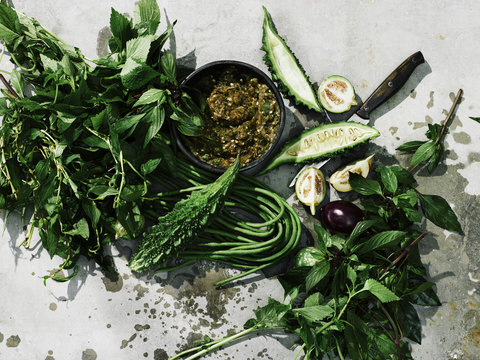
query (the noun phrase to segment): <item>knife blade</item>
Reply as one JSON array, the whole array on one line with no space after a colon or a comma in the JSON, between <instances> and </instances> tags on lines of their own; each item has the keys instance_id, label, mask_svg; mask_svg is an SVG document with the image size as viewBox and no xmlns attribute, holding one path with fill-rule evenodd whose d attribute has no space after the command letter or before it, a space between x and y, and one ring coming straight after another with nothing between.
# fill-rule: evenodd
<instances>
[{"instance_id":1,"label":"knife blade","mask_svg":"<svg viewBox=\"0 0 480 360\"><path fill-rule=\"evenodd\" d=\"M360 106L357 111L351 113L344 121L351 119L355 115L364 120L369 120L371 112L373 111L389 99L402 88L417 67L426 61L421 51L417 51L404 60L392 73L385 78L385 79ZM330 160L328 159L313 164L305 165L296 175L289 185L290 188L294 185L299 173L307 167L312 167L320 168ZM330 119L327 114L326 113L328 119Z\"/></svg>"}]
</instances>

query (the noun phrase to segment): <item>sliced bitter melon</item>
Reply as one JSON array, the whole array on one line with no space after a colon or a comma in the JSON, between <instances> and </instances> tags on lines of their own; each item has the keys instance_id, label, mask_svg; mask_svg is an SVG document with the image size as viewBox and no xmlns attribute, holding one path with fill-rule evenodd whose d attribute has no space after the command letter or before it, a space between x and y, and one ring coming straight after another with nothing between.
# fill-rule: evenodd
<instances>
[{"instance_id":1,"label":"sliced bitter melon","mask_svg":"<svg viewBox=\"0 0 480 360\"><path fill-rule=\"evenodd\" d=\"M277 82L281 91L287 96L292 96L297 104L302 104L311 109L320 112L324 112L319 102L315 91L298 60L282 38L278 34L274 25L271 16L263 6L264 14L262 48L266 53L263 58L265 63L268 67L273 79Z\"/></svg>"},{"instance_id":2,"label":"sliced bitter melon","mask_svg":"<svg viewBox=\"0 0 480 360\"><path fill-rule=\"evenodd\" d=\"M323 124L313 128L304 131L296 138L286 143L282 150L278 153L270 163L261 173L262 174L284 163L301 163L329 157L347 150L359 144L363 143L379 136L380 134L378 130L370 126L354 122L339 122L335 123Z\"/></svg>"}]
</instances>

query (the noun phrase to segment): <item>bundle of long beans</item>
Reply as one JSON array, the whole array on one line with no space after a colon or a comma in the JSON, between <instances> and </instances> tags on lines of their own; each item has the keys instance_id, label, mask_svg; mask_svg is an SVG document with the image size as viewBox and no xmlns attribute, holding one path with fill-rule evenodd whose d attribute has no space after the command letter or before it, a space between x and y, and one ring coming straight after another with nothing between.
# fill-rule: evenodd
<instances>
[{"instance_id":1,"label":"bundle of long beans","mask_svg":"<svg viewBox=\"0 0 480 360\"><path fill-rule=\"evenodd\" d=\"M239 274L218 282L219 286L282 262L298 245L301 233L301 226L299 217L286 200L263 183L249 176L239 174L229 194L223 210L211 223L205 231L199 235L195 243L180 254L179 258L185 261L179 265L158 270L159 271L170 271L193 263L199 260L209 260L245 270ZM150 212L153 216L158 216L158 211L170 211L175 203L193 191L198 190L215 180L215 175L198 168L180 158L177 164L177 173L175 179L158 176L154 179L167 190L155 195L163 201L152 202L152 208ZM179 188L180 182L187 185Z\"/></svg>"}]
</instances>

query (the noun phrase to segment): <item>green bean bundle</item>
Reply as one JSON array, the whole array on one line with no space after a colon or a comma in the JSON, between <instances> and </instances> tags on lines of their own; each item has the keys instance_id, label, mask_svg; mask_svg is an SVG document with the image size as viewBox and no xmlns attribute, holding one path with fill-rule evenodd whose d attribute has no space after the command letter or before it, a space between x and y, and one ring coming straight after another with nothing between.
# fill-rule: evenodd
<instances>
[{"instance_id":1,"label":"green bean bundle","mask_svg":"<svg viewBox=\"0 0 480 360\"><path fill-rule=\"evenodd\" d=\"M213 221L204 232L199 235L194 243L178 255L179 259L185 260L181 265L161 269L157 271L169 271L202 260L209 260L245 270L241 273L219 282L215 285L222 285L279 263L287 258L299 243L301 232L301 226L299 217L285 199L269 188L263 183L251 177L239 174L233 185L225 203L224 209ZM201 189L215 179L214 175L199 169L188 163L180 160L178 164L177 174L178 180L185 182L189 186L179 189L174 189L167 179L156 177L157 181L170 190L154 196L163 200L155 203L157 209L170 210L173 204L193 191Z\"/></svg>"}]
</instances>

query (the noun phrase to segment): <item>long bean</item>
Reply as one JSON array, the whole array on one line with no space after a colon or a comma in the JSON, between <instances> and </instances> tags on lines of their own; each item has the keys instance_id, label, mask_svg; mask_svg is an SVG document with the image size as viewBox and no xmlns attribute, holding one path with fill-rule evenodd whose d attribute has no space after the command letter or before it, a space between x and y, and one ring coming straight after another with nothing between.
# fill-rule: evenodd
<instances>
[{"instance_id":1,"label":"long bean","mask_svg":"<svg viewBox=\"0 0 480 360\"><path fill-rule=\"evenodd\" d=\"M210 224L205 232L199 235L195 243L181 253L178 258L185 260L183 264L161 269L158 271L168 271L188 265L199 260L208 260L244 270L240 273L219 282L215 285L222 285L272 266L284 260L298 245L301 233L301 226L299 217L286 200L260 181L245 175L239 174L229 194L223 210ZM171 201L171 206L192 192L202 188L215 180L215 175L198 168L180 158L177 165L177 176L179 181L188 185L178 189L172 188L173 179L162 179L161 184L167 184L166 191L157 194L153 197L165 200L160 203L165 208Z\"/></svg>"}]
</instances>

